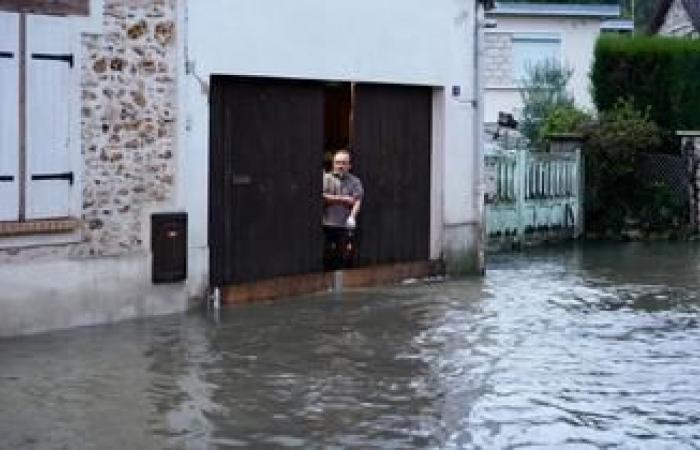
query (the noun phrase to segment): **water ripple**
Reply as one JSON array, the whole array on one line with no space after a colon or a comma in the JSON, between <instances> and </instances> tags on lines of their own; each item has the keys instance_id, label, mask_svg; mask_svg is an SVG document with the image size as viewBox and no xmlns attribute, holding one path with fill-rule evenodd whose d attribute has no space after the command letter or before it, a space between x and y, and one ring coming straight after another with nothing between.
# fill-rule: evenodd
<instances>
[{"instance_id":1,"label":"water ripple","mask_svg":"<svg viewBox=\"0 0 700 450\"><path fill-rule=\"evenodd\" d=\"M388 448L493 449L510 448L642 448L695 449L700 447L700 299L700 245L662 244L562 248L493 257L486 277L351 291L341 298L321 295L272 304L251 305L224 310L216 320L200 313L0 341L0 447L41 449L202 448Z\"/></svg>"}]
</instances>

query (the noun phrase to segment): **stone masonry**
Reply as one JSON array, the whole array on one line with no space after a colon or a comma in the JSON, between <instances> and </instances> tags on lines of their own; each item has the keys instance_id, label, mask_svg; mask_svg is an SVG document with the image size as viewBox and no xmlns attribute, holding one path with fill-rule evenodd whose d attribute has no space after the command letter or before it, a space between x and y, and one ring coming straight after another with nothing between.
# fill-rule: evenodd
<instances>
[{"instance_id":1,"label":"stone masonry","mask_svg":"<svg viewBox=\"0 0 700 450\"><path fill-rule=\"evenodd\" d=\"M81 117L82 153L84 160L84 177L82 202L85 242L73 250L80 255L117 255L145 248L143 228L149 225L148 207L158 202L165 202L172 197L175 172L176 131L176 56L175 29L176 0L104 0L103 33L82 35Z\"/></svg>"},{"instance_id":2,"label":"stone masonry","mask_svg":"<svg viewBox=\"0 0 700 450\"><path fill-rule=\"evenodd\" d=\"M102 33L81 35L81 51L77 53L80 70L80 90L74 101L79 102L81 114L80 118L82 167L76 167L77 181L82 188L82 212L79 218L82 240L78 243L59 245L15 247L0 249L0 264L44 258L75 258L94 256L113 256L146 251L150 245L144 241L150 223L149 212L166 205L172 199L175 179L176 125L176 0L104 0L102 15Z\"/></svg>"},{"instance_id":3,"label":"stone masonry","mask_svg":"<svg viewBox=\"0 0 700 450\"><path fill-rule=\"evenodd\" d=\"M512 78L512 54L511 33L506 33L490 32L485 34L484 41L484 77L486 87L510 87L514 85L514 81Z\"/></svg>"}]
</instances>

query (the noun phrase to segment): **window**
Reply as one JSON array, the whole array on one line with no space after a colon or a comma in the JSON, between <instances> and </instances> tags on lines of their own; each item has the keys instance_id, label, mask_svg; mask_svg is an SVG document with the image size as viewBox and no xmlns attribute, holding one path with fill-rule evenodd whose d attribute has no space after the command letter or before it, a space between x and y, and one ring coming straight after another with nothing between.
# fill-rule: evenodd
<instances>
[{"instance_id":1,"label":"window","mask_svg":"<svg viewBox=\"0 0 700 450\"><path fill-rule=\"evenodd\" d=\"M558 33L518 33L511 36L513 58L513 80L518 81L524 79L527 75L527 68L548 61L553 62L557 64L561 64L561 39Z\"/></svg>"},{"instance_id":2,"label":"window","mask_svg":"<svg viewBox=\"0 0 700 450\"><path fill-rule=\"evenodd\" d=\"M70 20L58 17L28 15L23 18L18 14L0 13L0 221L11 221L65 217L70 215L71 196L74 190L70 153L71 115L70 100L76 91L73 85L75 65L73 59Z\"/></svg>"}]
</instances>

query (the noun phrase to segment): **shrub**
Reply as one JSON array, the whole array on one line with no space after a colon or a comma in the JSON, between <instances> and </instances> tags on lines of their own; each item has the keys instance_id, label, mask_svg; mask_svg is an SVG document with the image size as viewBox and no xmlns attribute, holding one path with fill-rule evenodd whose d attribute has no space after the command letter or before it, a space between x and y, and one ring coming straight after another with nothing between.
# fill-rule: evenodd
<instances>
[{"instance_id":1,"label":"shrub","mask_svg":"<svg viewBox=\"0 0 700 450\"><path fill-rule=\"evenodd\" d=\"M618 99L611 109L600 113L598 119L585 127L586 195L585 199L587 227L595 231L620 231L628 219L636 220L640 218L640 205L644 205L639 195L647 195L646 182L636 175L638 153L655 151L661 143L661 130L649 117L648 110L643 113L634 108L630 100Z\"/></svg>"},{"instance_id":2,"label":"shrub","mask_svg":"<svg viewBox=\"0 0 700 450\"><path fill-rule=\"evenodd\" d=\"M700 40L679 38L640 36L636 37L602 36L597 41L591 75L594 101L599 111L611 109L621 93L630 98L637 109L643 111L649 110L650 117L659 125L666 130L695 129L700 128L700 55Z\"/></svg>"},{"instance_id":3,"label":"shrub","mask_svg":"<svg viewBox=\"0 0 700 450\"><path fill-rule=\"evenodd\" d=\"M544 120L539 130L538 139L542 142L548 134L562 133L568 133L581 132L592 119L591 115L584 111L579 109L572 105L566 105L556 106Z\"/></svg>"}]
</instances>

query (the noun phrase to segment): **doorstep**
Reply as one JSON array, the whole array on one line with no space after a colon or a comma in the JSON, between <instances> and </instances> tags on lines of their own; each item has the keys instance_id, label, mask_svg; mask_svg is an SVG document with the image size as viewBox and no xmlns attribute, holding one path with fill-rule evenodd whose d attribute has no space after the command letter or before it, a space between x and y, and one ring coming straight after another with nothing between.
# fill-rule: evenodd
<instances>
[{"instance_id":1,"label":"doorstep","mask_svg":"<svg viewBox=\"0 0 700 450\"><path fill-rule=\"evenodd\" d=\"M221 287L221 302L225 305L247 303L266 300L278 299L331 290L334 283L334 272L313 273L280 277L254 282L231 285ZM414 262L382 265L342 270L343 276L343 286L349 288L368 287L392 283L411 278L421 278L434 275L442 274L440 261L431 261Z\"/></svg>"}]
</instances>

